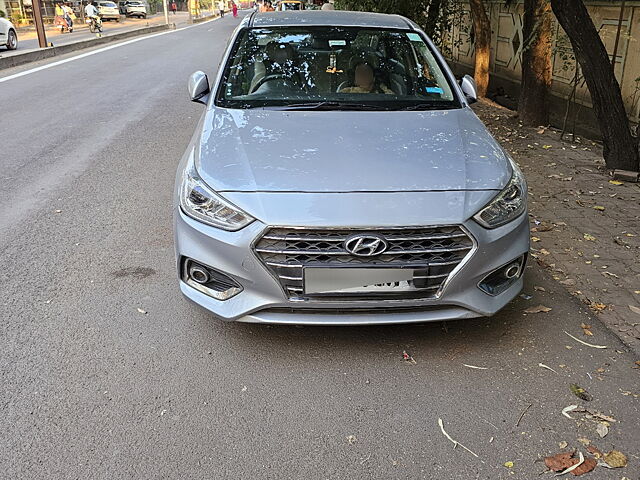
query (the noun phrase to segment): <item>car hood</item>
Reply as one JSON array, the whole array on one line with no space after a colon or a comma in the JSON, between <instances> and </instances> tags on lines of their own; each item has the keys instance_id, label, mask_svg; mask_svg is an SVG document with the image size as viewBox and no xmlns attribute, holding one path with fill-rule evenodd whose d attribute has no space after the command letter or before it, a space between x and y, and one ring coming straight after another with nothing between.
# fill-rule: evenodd
<instances>
[{"instance_id":1,"label":"car hood","mask_svg":"<svg viewBox=\"0 0 640 480\"><path fill-rule=\"evenodd\" d=\"M420 112L322 111L288 111L261 109L224 109L214 107L205 114L195 153L196 167L203 179L215 190L223 192L411 192L466 190L501 190L511 177L511 166L504 152L470 108Z\"/></svg>"}]
</instances>

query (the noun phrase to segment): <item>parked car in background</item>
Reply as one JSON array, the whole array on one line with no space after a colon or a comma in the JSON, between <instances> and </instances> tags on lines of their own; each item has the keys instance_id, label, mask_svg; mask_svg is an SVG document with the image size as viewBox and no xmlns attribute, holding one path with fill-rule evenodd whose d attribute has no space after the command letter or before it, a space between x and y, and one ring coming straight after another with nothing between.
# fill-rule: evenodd
<instances>
[{"instance_id":1,"label":"parked car in background","mask_svg":"<svg viewBox=\"0 0 640 480\"><path fill-rule=\"evenodd\" d=\"M18 39L16 29L14 25L10 21L5 18L0 18L0 46L5 46L9 50L15 50L18 45Z\"/></svg>"},{"instance_id":2,"label":"parked car in background","mask_svg":"<svg viewBox=\"0 0 640 480\"><path fill-rule=\"evenodd\" d=\"M139 1L126 1L125 4L125 16L130 17L146 18L147 14L147 10L145 4Z\"/></svg>"},{"instance_id":3,"label":"parked car in background","mask_svg":"<svg viewBox=\"0 0 640 480\"><path fill-rule=\"evenodd\" d=\"M297 0L282 0L277 4L276 9L278 11L301 10L305 10L305 6L304 2Z\"/></svg>"},{"instance_id":4,"label":"parked car in background","mask_svg":"<svg viewBox=\"0 0 640 480\"><path fill-rule=\"evenodd\" d=\"M118 22L120 21L120 12L118 6L115 2L109 1L97 1L95 5L103 21L104 20L114 20Z\"/></svg>"},{"instance_id":5,"label":"parked car in background","mask_svg":"<svg viewBox=\"0 0 640 480\"><path fill-rule=\"evenodd\" d=\"M231 40L212 89L204 72L195 72L188 83L191 99L208 105L178 169L175 195L174 224L177 272L184 295L227 321L327 325L386 324L464 319L493 315L520 293L529 249L526 181L518 167L469 107L478 98L474 80L466 75L459 84L440 53L419 26L402 16L340 11L254 13L244 19Z\"/></svg>"}]
</instances>

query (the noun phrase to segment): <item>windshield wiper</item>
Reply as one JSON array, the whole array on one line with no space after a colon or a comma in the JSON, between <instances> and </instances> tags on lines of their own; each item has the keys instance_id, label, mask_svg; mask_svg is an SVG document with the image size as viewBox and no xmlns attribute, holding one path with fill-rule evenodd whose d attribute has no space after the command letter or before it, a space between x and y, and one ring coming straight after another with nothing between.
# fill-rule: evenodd
<instances>
[{"instance_id":1,"label":"windshield wiper","mask_svg":"<svg viewBox=\"0 0 640 480\"><path fill-rule=\"evenodd\" d=\"M292 104L276 107L279 110L328 110L326 111L335 110L352 110L361 111L365 110L374 111L382 111L389 110L389 108L384 106L358 103L350 103L330 101L323 101L321 102L315 102Z\"/></svg>"},{"instance_id":2,"label":"windshield wiper","mask_svg":"<svg viewBox=\"0 0 640 480\"><path fill-rule=\"evenodd\" d=\"M435 102L431 103L422 103L401 108L398 110L405 111L416 111L437 110L443 110L457 108L454 106L449 104L445 104Z\"/></svg>"}]
</instances>

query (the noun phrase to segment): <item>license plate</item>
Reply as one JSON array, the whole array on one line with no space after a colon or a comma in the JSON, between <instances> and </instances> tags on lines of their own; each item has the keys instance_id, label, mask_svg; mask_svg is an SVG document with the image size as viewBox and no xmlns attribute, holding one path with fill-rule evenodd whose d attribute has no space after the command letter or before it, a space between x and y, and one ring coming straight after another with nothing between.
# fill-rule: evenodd
<instances>
[{"instance_id":1,"label":"license plate","mask_svg":"<svg viewBox=\"0 0 640 480\"><path fill-rule=\"evenodd\" d=\"M410 269L364 268L304 268L305 294L336 293L362 293L395 292L413 289L413 279L414 271Z\"/></svg>"}]
</instances>

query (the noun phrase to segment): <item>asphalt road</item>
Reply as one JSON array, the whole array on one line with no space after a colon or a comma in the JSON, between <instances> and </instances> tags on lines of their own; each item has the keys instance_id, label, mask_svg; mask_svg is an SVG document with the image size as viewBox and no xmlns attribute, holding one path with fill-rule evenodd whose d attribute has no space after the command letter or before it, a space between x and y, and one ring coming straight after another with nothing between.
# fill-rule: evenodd
<instances>
[{"instance_id":1,"label":"asphalt road","mask_svg":"<svg viewBox=\"0 0 640 480\"><path fill-rule=\"evenodd\" d=\"M237 478L351 479L533 479L546 469L539 459L560 451L559 442L586 451L577 438L586 437L605 452L615 447L627 454L629 466L614 471L600 467L588 476L601 479L639 478L640 370L632 368L637 358L586 309L534 265L527 268L527 299L520 298L494 318L431 325L348 328L302 328L221 323L180 296L175 276L171 224L171 199L175 168L204 108L187 100L186 79L197 68L213 76L228 36L238 21L228 18L139 40L35 72L33 64L0 73L0 423L0 471L5 479ZM566 419L560 411L570 404L581 404L616 417L606 438L599 439L595 422L579 412ZM581 385L594 397L590 403L577 399L568 388L572 382ZM540 304L553 308L549 313L523 315L524 308ZM478 456L452 444L439 429L440 418L447 433ZM606 349L589 348L568 337L565 331L593 344L606 345ZM579 324L592 324L593 337L584 336ZM404 362L402 351L411 353L417 364ZM22 72L27 74L4 81L2 77Z\"/></svg>"}]
</instances>

